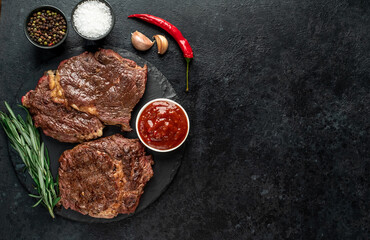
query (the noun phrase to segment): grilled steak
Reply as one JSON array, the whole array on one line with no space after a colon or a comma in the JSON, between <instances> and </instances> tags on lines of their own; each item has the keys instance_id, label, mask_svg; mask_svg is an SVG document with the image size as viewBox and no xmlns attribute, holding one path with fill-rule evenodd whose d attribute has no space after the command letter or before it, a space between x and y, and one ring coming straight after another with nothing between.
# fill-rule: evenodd
<instances>
[{"instance_id":1,"label":"grilled steak","mask_svg":"<svg viewBox=\"0 0 370 240\"><path fill-rule=\"evenodd\" d=\"M85 112L98 117L103 122L108 125L121 125L122 131L131 131L129 124L131 116L131 112L142 96L144 92L147 79L147 66L139 67L134 61L123 58L117 53L111 50L101 49L94 54L87 52L64 61L60 64L56 73L53 94L53 101L66 104L80 111Z\"/></svg>"},{"instance_id":2,"label":"grilled steak","mask_svg":"<svg viewBox=\"0 0 370 240\"><path fill-rule=\"evenodd\" d=\"M50 71L40 78L39 82L35 90L29 91L22 99L22 104L27 107L32 115L35 126L42 128L45 134L62 142L81 142L102 136L103 125L98 118L76 110L71 108L67 109L64 105L56 103L51 100L51 92L49 86L51 82L50 77L53 73Z\"/></svg>"},{"instance_id":3,"label":"grilled steak","mask_svg":"<svg viewBox=\"0 0 370 240\"><path fill-rule=\"evenodd\" d=\"M127 139L119 134L80 144L70 150L66 150L60 158L59 177L60 202L66 209L70 208L83 214L99 218L112 218L121 213L126 214L134 212L139 203L140 198L143 193L143 188L153 175L153 171L151 165L153 164L152 157L145 155L144 146L136 139Z\"/></svg>"},{"instance_id":4,"label":"grilled steak","mask_svg":"<svg viewBox=\"0 0 370 240\"><path fill-rule=\"evenodd\" d=\"M114 51L101 49L94 54L87 52L63 61L59 66L57 71L49 71L45 76L41 78L36 89L29 92L22 99L22 104L29 108L34 120L36 126L42 128L45 134L62 142L80 142L89 140L102 136L103 122L108 125L121 125L122 131L127 131L131 130L129 123L131 116L131 112L142 96L144 92L147 78L147 67L140 68L134 61L123 58Z\"/></svg>"}]
</instances>

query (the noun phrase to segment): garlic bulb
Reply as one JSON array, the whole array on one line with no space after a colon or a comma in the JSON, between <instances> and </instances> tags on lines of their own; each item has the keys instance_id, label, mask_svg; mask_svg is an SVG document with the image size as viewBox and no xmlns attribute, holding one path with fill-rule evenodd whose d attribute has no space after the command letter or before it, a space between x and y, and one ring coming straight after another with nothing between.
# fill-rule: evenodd
<instances>
[{"instance_id":1,"label":"garlic bulb","mask_svg":"<svg viewBox=\"0 0 370 240\"><path fill-rule=\"evenodd\" d=\"M167 51L168 47L168 41L165 36L161 35L157 35L153 36L155 39L157 43L158 50L158 54L163 54Z\"/></svg>"},{"instance_id":2,"label":"garlic bulb","mask_svg":"<svg viewBox=\"0 0 370 240\"><path fill-rule=\"evenodd\" d=\"M134 48L140 51L145 51L149 49L153 46L154 42L152 41L147 37L143 34L137 31L133 32L135 33L131 33L131 41Z\"/></svg>"}]
</instances>

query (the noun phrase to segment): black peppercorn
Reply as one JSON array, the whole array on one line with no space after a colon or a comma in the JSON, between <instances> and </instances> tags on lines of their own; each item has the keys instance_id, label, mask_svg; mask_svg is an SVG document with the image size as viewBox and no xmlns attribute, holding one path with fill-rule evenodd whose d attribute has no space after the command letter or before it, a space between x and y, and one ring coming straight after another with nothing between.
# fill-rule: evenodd
<instances>
[{"instance_id":1,"label":"black peppercorn","mask_svg":"<svg viewBox=\"0 0 370 240\"><path fill-rule=\"evenodd\" d=\"M51 10L44 9L32 14L27 25L27 31L32 40L36 43L43 46L51 46L56 44L62 40L66 33L67 26L66 21L60 14Z\"/></svg>"}]
</instances>

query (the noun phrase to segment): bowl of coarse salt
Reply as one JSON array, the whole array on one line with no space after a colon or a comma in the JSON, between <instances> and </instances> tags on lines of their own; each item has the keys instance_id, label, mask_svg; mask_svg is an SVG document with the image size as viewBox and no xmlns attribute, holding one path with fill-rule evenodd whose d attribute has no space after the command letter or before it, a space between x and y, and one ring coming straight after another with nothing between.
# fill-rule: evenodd
<instances>
[{"instance_id":1,"label":"bowl of coarse salt","mask_svg":"<svg viewBox=\"0 0 370 240\"><path fill-rule=\"evenodd\" d=\"M75 31L83 38L90 40L99 40L107 36L111 31L115 23L115 20L112 7L107 1L101 0L83 0L76 5L72 11L72 25Z\"/></svg>"}]
</instances>

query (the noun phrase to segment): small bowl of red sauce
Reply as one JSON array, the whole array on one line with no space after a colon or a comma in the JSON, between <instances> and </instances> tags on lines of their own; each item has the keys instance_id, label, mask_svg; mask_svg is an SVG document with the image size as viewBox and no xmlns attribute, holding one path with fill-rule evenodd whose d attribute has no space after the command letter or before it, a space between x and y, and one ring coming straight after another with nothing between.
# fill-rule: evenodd
<instances>
[{"instance_id":1,"label":"small bowl of red sauce","mask_svg":"<svg viewBox=\"0 0 370 240\"><path fill-rule=\"evenodd\" d=\"M136 128L137 134L142 143L149 149L159 152L167 152L175 150L184 143L188 135L190 127L190 124L188 116L186 112L182 106L173 100L162 98L158 98L146 103L140 110L136 119Z\"/></svg>"}]
</instances>

